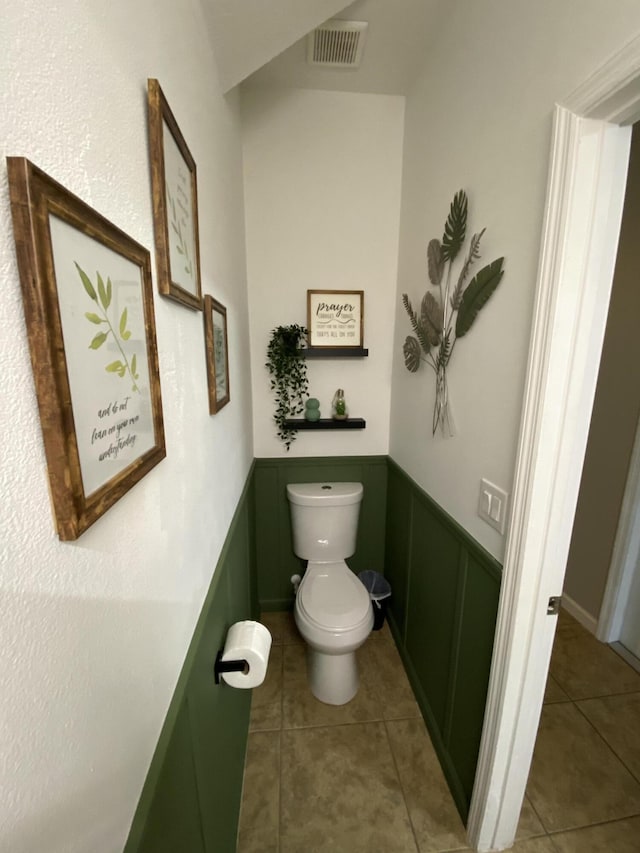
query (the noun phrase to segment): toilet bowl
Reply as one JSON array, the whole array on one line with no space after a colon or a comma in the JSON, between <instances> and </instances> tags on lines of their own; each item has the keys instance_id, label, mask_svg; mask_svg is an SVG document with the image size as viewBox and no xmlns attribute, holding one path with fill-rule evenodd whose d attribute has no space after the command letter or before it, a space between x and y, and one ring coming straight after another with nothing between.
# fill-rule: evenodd
<instances>
[{"instance_id":1,"label":"toilet bowl","mask_svg":"<svg viewBox=\"0 0 640 853\"><path fill-rule=\"evenodd\" d=\"M344 559L354 553L359 509L362 498L362 485L357 483L289 484L287 491L291 507L294 547L295 553L309 562L297 592L294 613L296 624L307 645L309 687L317 699L328 704L341 705L350 701L357 693L359 682L355 652L366 640L373 627L373 613L369 596L364 586L349 568Z\"/></svg>"}]
</instances>

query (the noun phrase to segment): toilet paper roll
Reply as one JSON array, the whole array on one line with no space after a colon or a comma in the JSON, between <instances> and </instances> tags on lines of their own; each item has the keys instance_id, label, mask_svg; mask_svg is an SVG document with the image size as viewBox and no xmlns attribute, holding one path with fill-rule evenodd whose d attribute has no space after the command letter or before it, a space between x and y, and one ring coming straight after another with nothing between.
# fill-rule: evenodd
<instances>
[{"instance_id":1,"label":"toilet paper roll","mask_svg":"<svg viewBox=\"0 0 640 853\"><path fill-rule=\"evenodd\" d=\"M265 626L258 622L246 620L233 624L228 632L222 656L222 661L246 659L249 668L247 672L239 672L221 673L221 678L232 687L249 689L257 687L263 683L266 675L272 639L270 632Z\"/></svg>"}]
</instances>

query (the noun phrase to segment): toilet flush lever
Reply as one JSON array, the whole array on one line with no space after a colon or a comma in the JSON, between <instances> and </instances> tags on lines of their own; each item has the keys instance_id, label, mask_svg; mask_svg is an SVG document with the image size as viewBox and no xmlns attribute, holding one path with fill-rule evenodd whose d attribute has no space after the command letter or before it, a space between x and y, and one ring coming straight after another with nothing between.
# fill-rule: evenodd
<instances>
[{"instance_id":1,"label":"toilet flush lever","mask_svg":"<svg viewBox=\"0 0 640 853\"><path fill-rule=\"evenodd\" d=\"M547 611L547 615L558 615L561 606L562 596L551 596L548 601Z\"/></svg>"}]
</instances>

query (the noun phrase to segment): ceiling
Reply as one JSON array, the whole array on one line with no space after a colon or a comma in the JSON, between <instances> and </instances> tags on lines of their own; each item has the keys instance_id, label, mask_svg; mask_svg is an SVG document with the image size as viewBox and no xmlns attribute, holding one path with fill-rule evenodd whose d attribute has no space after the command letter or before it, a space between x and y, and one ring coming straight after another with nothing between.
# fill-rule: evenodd
<instances>
[{"instance_id":1,"label":"ceiling","mask_svg":"<svg viewBox=\"0 0 640 853\"><path fill-rule=\"evenodd\" d=\"M438 29L439 16L446 8L447 0L359 0L349 5L342 0L272 0L208 0L205 8L225 92L242 81L251 86L277 86L384 94L405 94L419 71L431 41ZM358 69L339 70L308 65L306 61L306 34L331 17L368 22L369 26L362 63Z\"/></svg>"},{"instance_id":2,"label":"ceiling","mask_svg":"<svg viewBox=\"0 0 640 853\"><path fill-rule=\"evenodd\" d=\"M268 0L203 0L202 7L215 52L221 86L225 93L303 36L348 5L349 0Z\"/></svg>"}]
</instances>

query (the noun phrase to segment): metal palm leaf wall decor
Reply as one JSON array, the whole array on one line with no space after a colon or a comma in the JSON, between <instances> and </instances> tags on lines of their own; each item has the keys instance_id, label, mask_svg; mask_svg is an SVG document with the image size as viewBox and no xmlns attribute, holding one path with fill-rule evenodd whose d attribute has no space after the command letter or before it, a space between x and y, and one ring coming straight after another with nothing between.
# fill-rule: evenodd
<instances>
[{"instance_id":1,"label":"metal palm leaf wall decor","mask_svg":"<svg viewBox=\"0 0 640 853\"><path fill-rule=\"evenodd\" d=\"M470 330L478 314L494 292L503 275L503 256L482 267L469 281L471 268L480 257L480 245L485 229L473 235L454 284L453 264L464 246L466 235L468 205L466 193L461 189L454 196L441 240L434 238L429 242L427 252L429 282L435 290L428 290L423 297L419 313L414 310L407 294L403 294L402 299L415 334L407 337L403 346L405 365L410 372L416 373L422 361L429 365L436 375L436 393L432 427L433 435L439 429L443 435L453 435L448 396L447 368L457 341Z\"/></svg>"}]
</instances>

